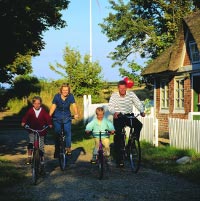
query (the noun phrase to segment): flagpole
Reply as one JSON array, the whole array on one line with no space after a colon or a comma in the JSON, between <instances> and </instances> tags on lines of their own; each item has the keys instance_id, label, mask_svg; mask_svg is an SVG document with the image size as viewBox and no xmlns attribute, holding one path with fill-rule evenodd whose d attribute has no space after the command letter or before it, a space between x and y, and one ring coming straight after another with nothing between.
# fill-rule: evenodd
<instances>
[{"instance_id":1,"label":"flagpole","mask_svg":"<svg viewBox=\"0 0 200 201\"><path fill-rule=\"evenodd\" d=\"M90 62L92 62L92 0L90 0Z\"/></svg>"}]
</instances>

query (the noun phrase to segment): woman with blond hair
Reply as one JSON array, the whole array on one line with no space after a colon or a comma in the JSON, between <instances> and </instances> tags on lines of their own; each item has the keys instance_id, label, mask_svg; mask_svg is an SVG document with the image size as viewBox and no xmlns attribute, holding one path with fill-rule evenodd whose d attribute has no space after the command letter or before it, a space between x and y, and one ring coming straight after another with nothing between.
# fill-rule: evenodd
<instances>
[{"instance_id":1,"label":"woman with blond hair","mask_svg":"<svg viewBox=\"0 0 200 201\"><path fill-rule=\"evenodd\" d=\"M74 94L70 93L70 88L69 84L64 83L60 88L60 92L55 95L52 101L52 105L49 113L51 117L52 115L53 120L54 128L56 135L55 145L55 149L54 158L56 158L58 157L59 149L58 150L59 142L59 135L61 132L61 126L63 122L64 124L64 133L66 137L66 151L68 155L71 155L71 121L72 123L71 116L71 112L70 110L71 106L72 106L74 114L74 118L77 119L78 119L78 111L74 96L72 95Z\"/></svg>"}]
</instances>

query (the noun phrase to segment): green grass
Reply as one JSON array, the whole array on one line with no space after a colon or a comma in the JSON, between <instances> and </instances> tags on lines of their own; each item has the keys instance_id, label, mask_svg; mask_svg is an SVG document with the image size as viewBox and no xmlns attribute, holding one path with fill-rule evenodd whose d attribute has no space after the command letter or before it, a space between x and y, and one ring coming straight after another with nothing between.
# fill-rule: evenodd
<instances>
[{"instance_id":1,"label":"green grass","mask_svg":"<svg viewBox=\"0 0 200 201\"><path fill-rule=\"evenodd\" d=\"M21 180L25 179L24 171L20 168L19 167L15 167L11 162L7 160L2 157L0 157L0 188L7 187L11 187L11 186L19 181L23 181Z\"/></svg>"},{"instance_id":2,"label":"green grass","mask_svg":"<svg viewBox=\"0 0 200 201\"><path fill-rule=\"evenodd\" d=\"M182 177L190 181L200 184L200 153L196 153L195 151L191 150L189 150L177 149L168 145L160 145L157 147L155 147L149 143L148 143L144 141L141 142L142 156L142 166L166 173ZM80 123L80 125L74 125L72 129L74 134L73 137L73 148L79 147L83 147L87 153L92 153L93 145L94 147L94 142L91 136L86 136L84 130L85 126L84 125ZM187 156L191 157L192 161L191 163L185 164L178 164L177 165L176 160L182 157ZM113 143L113 136L111 136L110 141L110 143Z\"/></svg>"},{"instance_id":3,"label":"green grass","mask_svg":"<svg viewBox=\"0 0 200 201\"><path fill-rule=\"evenodd\" d=\"M21 197L23 196L18 192L15 192L13 195L13 191L8 191L8 189L12 189L12 188L17 186L21 184L25 181L26 175L25 177L25 172L22 168L18 167L14 167L16 166L11 162L0 156L0 200L9 200L22 201L26 201L26 199Z\"/></svg>"},{"instance_id":4,"label":"green grass","mask_svg":"<svg viewBox=\"0 0 200 201\"><path fill-rule=\"evenodd\" d=\"M184 178L190 181L200 184L200 154L198 154L194 151L190 150L186 150L178 149L168 146L163 146L155 147L150 144L143 141L141 144L142 150L142 164L147 167L149 167L156 170L170 174L183 177ZM178 164L177 165L176 160L182 157L187 156L191 157L192 161L191 163L183 164Z\"/></svg>"}]
</instances>

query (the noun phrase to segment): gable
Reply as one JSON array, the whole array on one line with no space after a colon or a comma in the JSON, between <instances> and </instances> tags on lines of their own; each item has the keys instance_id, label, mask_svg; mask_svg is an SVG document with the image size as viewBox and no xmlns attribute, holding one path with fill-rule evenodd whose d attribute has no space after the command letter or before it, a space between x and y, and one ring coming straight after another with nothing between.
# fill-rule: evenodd
<instances>
[{"instance_id":1,"label":"gable","mask_svg":"<svg viewBox=\"0 0 200 201\"><path fill-rule=\"evenodd\" d=\"M177 37L175 42L158 57L154 60L143 70L142 74L143 76L157 74L165 72L175 72L181 67L182 63L182 56L185 40L188 30L193 39L197 44L198 49L200 50L200 12L194 12L186 18L185 17L183 22L182 27L178 33L177 32Z\"/></svg>"}]
</instances>

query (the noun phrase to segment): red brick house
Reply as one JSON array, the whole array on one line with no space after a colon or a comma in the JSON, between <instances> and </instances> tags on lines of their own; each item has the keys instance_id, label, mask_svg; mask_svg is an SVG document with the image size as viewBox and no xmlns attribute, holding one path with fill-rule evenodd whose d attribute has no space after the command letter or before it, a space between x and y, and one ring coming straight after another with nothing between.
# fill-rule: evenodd
<instances>
[{"instance_id":1,"label":"red brick house","mask_svg":"<svg viewBox=\"0 0 200 201\"><path fill-rule=\"evenodd\" d=\"M200 12L195 12L183 19L182 28L178 34L175 43L165 51L162 54L146 67L142 73L143 76L152 80L154 85L154 106L155 116L158 120L158 127L159 135L164 133L168 133L168 118L177 118L186 119L190 118L191 114L198 114L195 118L199 118L198 113L200 116Z\"/></svg>"}]
</instances>

